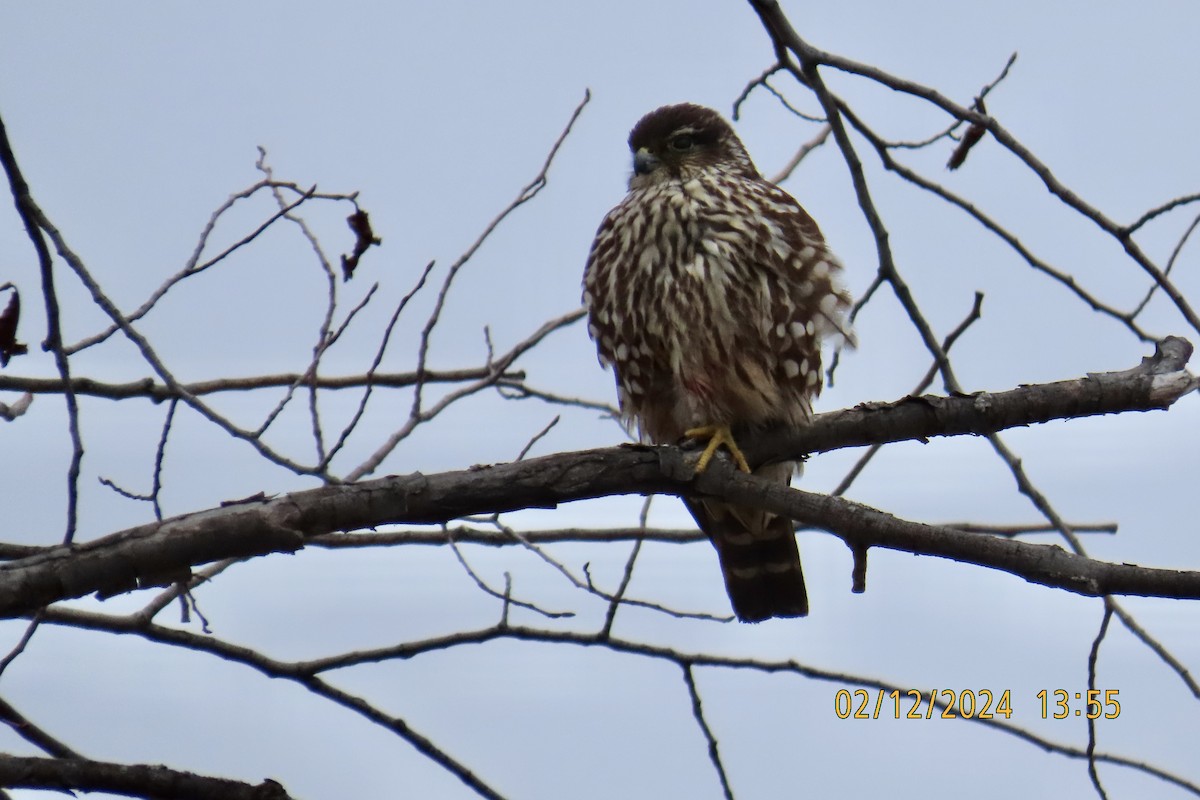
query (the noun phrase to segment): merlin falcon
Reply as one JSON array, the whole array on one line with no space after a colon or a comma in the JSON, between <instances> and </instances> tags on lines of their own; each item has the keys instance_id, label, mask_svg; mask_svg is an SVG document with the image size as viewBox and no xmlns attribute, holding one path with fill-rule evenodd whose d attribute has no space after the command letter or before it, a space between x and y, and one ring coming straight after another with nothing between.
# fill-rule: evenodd
<instances>
[{"instance_id":1,"label":"merlin falcon","mask_svg":"<svg viewBox=\"0 0 1200 800\"><path fill-rule=\"evenodd\" d=\"M742 471L751 471L735 441L737 436L773 426L800 427L811 421L813 400L822 389L821 340L848 337L846 317L851 298L839 283L840 264L827 247L818 226L795 199L759 174L732 127L716 111L690 103L661 107L641 118L628 137L634 165L627 195L602 221L587 260L583 297L601 363L614 369L621 414L646 442L675 444L687 438L708 443L695 468L702 472L722 445ZM732 608L742 622L807 615L808 600L792 521L763 511L704 497L683 500L717 551ZM762 465L752 474L788 486L796 463Z\"/></svg>"}]
</instances>

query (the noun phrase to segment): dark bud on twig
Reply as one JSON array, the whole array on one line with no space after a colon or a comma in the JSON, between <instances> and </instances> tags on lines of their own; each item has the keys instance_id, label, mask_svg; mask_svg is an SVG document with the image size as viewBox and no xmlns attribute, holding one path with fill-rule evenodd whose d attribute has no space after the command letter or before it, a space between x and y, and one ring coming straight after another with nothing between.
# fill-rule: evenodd
<instances>
[{"instance_id":1,"label":"dark bud on twig","mask_svg":"<svg viewBox=\"0 0 1200 800\"><path fill-rule=\"evenodd\" d=\"M8 284L0 287L0 291L7 289L12 289L12 296L4 310L0 314L0 367L6 366L12 356L27 354L27 345L17 342L16 335L20 312L20 306L19 293L15 286Z\"/></svg>"},{"instance_id":2,"label":"dark bud on twig","mask_svg":"<svg viewBox=\"0 0 1200 800\"><path fill-rule=\"evenodd\" d=\"M371 245L381 245L382 240L374 235L369 220L368 212L358 209L346 219L356 238L353 250L350 255L342 255L342 262L343 276L346 281L351 279L361 257Z\"/></svg>"}]
</instances>

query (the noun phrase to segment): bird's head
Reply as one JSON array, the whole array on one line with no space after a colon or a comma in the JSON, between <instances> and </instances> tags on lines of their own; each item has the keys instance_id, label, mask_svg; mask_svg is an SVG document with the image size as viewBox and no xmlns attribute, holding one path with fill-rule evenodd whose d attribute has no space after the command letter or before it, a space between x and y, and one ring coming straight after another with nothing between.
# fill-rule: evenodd
<instances>
[{"instance_id":1,"label":"bird's head","mask_svg":"<svg viewBox=\"0 0 1200 800\"><path fill-rule=\"evenodd\" d=\"M661 107L644 116L634 127L629 138L629 146L633 156L634 170L629 182L630 190L642 188L673 180L686 180L712 169L738 172L749 177L757 177L757 172L743 146L728 122L714 110L694 104L679 104Z\"/></svg>"}]
</instances>

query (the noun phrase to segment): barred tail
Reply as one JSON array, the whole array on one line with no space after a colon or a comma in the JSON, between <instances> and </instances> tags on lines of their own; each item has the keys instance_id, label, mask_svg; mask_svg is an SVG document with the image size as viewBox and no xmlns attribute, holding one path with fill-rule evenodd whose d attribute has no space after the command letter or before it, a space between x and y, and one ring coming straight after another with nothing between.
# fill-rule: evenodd
<instances>
[{"instance_id":1,"label":"barred tail","mask_svg":"<svg viewBox=\"0 0 1200 800\"><path fill-rule=\"evenodd\" d=\"M797 543L792 521L768 513L709 500L684 499L686 504L701 529L707 534L717 550L729 598L738 619L744 622L756 622L775 617L798 617L808 615L808 603Z\"/></svg>"}]
</instances>

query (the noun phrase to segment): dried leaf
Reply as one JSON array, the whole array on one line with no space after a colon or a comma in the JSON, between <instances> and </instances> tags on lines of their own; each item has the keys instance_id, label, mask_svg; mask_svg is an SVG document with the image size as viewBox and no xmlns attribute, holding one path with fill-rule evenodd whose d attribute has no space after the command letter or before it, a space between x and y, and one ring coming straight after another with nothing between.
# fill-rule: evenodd
<instances>
[{"instance_id":1,"label":"dried leaf","mask_svg":"<svg viewBox=\"0 0 1200 800\"><path fill-rule=\"evenodd\" d=\"M957 170L965 161L969 152L982 138L986 131L985 126L973 122L952 154L947 164L947 168L951 170ZM973 108L981 113L987 113L982 99L976 99Z\"/></svg>"},{"instance_id":2,"label":"dried leaf","mask_svg":"<svg viewBox=\"0 0 1200 800\"><path fill-rule=\"evenodd\" d=\"M374 236L367 212L358 209L346 219L356 236L356 240L351 255L342 255L342 265L344 280L351 279L361 257L371 245L381 245L382 240Z\"/></svg>"},{"instance_id":3,"label":"dried leaf","mask_svg":"<svg viewBox=\"0 0 1200 800\"><path fill-rule=\"evenodd\" d=\"M0 367L6 366L12 356L27 354L27 346L17 341L16 336L20 312L20 304L19 293L16 288L10 285L8 288L12 289L13 294L4 311L0 313Z\"/></svg>"}]
</instances>

